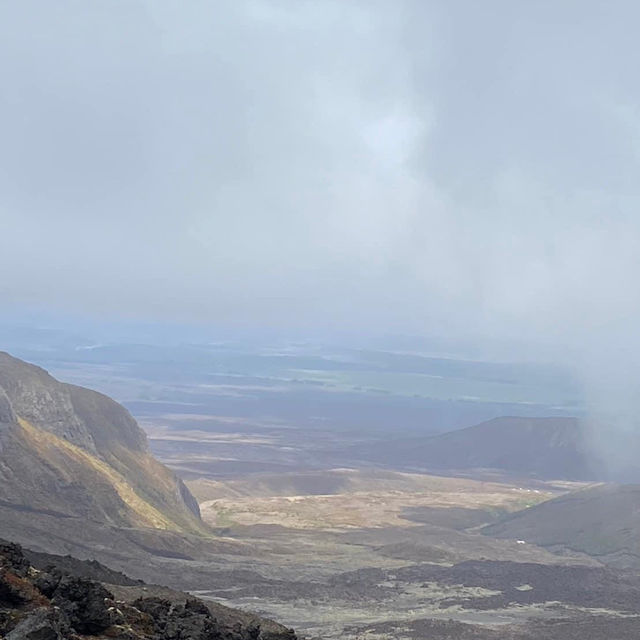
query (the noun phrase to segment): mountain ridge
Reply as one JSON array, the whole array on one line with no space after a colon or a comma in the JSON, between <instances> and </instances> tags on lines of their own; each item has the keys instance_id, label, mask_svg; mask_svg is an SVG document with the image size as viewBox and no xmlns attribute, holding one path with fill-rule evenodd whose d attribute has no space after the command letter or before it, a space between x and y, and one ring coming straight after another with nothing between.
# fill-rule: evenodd
<instances>
[{"instance_id":1,"label":"mountain ridge","mask_svg":"<svg viewBox=\"0 0 640 640\"><path fill-rule=\"evenodd\" d=\"M572 417L534 417L502 416L468 427L432 436L413 438L375 445L360 451L358 455L363 459L386 464L390 463L412 468L458 470L491 469L513 474L544 479L589 480L605 480L605 468L593 453L589 444L589 429L585 421Z\"/></svg>"},{"instance_id":2,"label":"mountain ridge","mask_svg":"<svg viewBox=\"0 0 640 640\"><path fill-rule=\"evenodd\" d=\"M180 479L151 455L144 433L127 410L103 394L57 381L43 369L0 351L0 502L20 508L48 512L70 517L80 517L117 526L128 526L198 533L207 532L201 521L197 502Z\"/></svg>"}]
</instances>

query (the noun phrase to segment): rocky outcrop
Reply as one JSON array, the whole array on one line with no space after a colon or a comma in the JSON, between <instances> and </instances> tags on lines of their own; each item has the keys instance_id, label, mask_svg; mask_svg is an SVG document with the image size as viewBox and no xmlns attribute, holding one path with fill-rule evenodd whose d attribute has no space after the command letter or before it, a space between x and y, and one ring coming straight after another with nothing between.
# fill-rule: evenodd
<instances>
[{"instance_id":1,"label":"rocky outcrop","mask_svg":"<svg viewBox=\"0 0 640 640\"><path fill-rule=\"evenodd\" d=\"M97 581L73 574L54 565L39 570L30 564L19 545L0 541L0 637L9 640L74 640L88 636L107 637L118 640L296 640L295 632L267 620L264 631L261 619L253 618L247 623L221 619L202 601L183 594L180 600L153 596L137 598L130 602L117 600L107 586ZM92 569L109 576L110 570L95 563Z\"/></svg>"},{"instance_id":2,"label":"rocky outcrop","mask_svg":"<svg viewBox=\"0 0 640 640\"><path fill-rule=\"evenodd\" d=\"M96 447L91 433L82 423L81 419L76 415L68 386L58 382L41 368L16 359L6 353L0 352L0 385L9 400L14 413L37 427L42 428L86 450L96 453Z\"/></svg>"},{"instance_id":3,"label":"rocky outcrop","mask_svg":"<svg viewBox=\"0 0 640 640\"><path fill-rule=\"evenodd\" d=\"M145 434L127 410L103 394L57 381L42 369L0 352L0 503L17 509L86 519L115 526L160 529L182 532L199 533L204 531L197 503L180 479L150 454Z\"/></svg>"}]
</instances>

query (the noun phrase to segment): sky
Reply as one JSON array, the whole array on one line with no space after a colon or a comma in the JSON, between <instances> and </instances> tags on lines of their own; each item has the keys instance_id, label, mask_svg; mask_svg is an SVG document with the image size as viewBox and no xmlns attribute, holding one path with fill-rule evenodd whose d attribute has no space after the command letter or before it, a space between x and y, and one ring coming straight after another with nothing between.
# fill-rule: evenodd
<instances>
[{"instance_id":1,"label":"sky","mask_svg":"<svg viewBox=\"0 0 640 640\"><path fill-rule=\"evenodd\" d=\"M577 361L615 369L621 356L632 373L640 360L635 328L640 317L640 94L637 2L418 0L178 0L0 1L0 297L7 312L34 308L93 316L311 331L391 332L506 341L533 355L540 349L568 352Z\"/></svg>"}]
</instances>

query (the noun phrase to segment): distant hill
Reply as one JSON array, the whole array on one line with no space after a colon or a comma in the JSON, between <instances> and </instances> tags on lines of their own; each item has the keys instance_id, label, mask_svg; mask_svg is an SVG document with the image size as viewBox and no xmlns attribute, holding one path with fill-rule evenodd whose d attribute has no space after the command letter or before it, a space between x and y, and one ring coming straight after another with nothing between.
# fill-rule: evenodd
<instances>
[{"instance_id":1,"label":"distant hill","mask_svg":"<svg viewBox=\"0 0 640 640\"><path fill-rule=\"evenodd\" d=\"M365 459L395 466L431 469L464 470L478 468L495 469L519 475L525 475L548 479L592 480L602 478L602 469L595 462L588 449L584 425L577 418L559 417L539 418L517 417L500 417L482 423L478 425L430 437L405 439L382 443L362 449L356 454Z\"/></svg>"},{"instance_id":2,"label":"distant hill","mask_svg":"<svg viewBox=\"0 0 640 640\"><path fill-rule=\"evenodd\" d=\"M640 485L601 484L562 496L516 513L484 528L482 533L499 538L519 539L553 550L567 550L583 552L613 566L640 568Z\"/></svg>"},{"instance_id":3,"label":"distant hill","mask_svg":"<svg viewBox=\"0 0 640 640\"><path fill-rule=\"evenodd\" d=\"M15 518L3 518L0 522L0 534L13 535L15 531L5 531L21 519L28 522L30 516L46 515L57 517L58 521L80 518L90 526L94 524L196 533L204 530L197 503L180 479L150 454L144 433L126 409L104 395L77 386L60 383L42 369L0 352L0 507L16 514Z\"/></svg>"}]
</instances>

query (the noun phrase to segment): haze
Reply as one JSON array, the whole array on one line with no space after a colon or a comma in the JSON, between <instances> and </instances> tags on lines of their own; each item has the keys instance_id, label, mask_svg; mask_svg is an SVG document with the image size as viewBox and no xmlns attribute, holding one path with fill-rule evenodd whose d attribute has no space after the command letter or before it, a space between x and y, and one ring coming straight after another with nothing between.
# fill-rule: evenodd
<instances>
[{"instance_id":1,"label":"haze","mask_svg":"<svg viewBox=\"0 0 640 640\"><path fill-rule=\"evenodd\" d=\"M639 297L629 278L637 270L638 132L635 31L637 9L633 3L409 2L33 2L3 3L0 12L2 76L1 237L2 295L7 305L52 305L59 309L192 320L211 320L283 326L366 325L368 330L489 332L533 336L591 327L637 313Z\"/></svg>"},{"instance_id":2,"label":"haze","mask_svg":"<svg viewBox=\"0 0 640 640\"><path fill-rule=\"evenodd\" d=\"M576 367L586 382L594 413L633 413L640 350L636 336L640 299L637 283L640 229L638 171L639 120L635 4L472 2L27 2L1 4L2 128L0 188L0 290L7 313L47 312L163 323L186 323L267 332L367 335L409 334L474 345L488 344L491 357L551 360Z\"/></svg>"}]
</instances>

